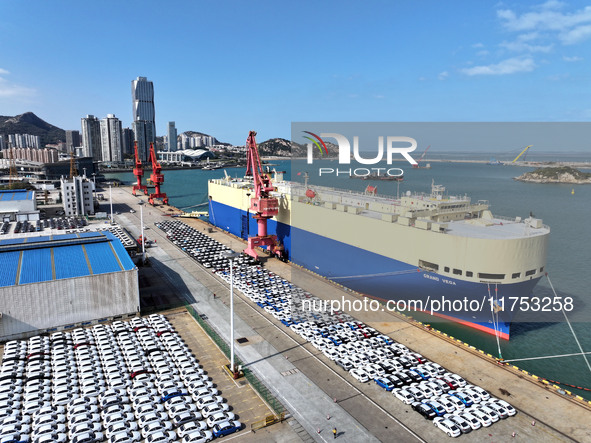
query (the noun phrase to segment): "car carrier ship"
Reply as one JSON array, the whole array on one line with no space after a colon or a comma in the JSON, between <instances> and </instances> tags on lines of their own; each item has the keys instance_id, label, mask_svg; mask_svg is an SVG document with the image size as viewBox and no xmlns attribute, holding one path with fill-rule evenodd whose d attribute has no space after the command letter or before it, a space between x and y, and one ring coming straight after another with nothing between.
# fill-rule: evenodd
<instances>
[{"instance_id":1,"label":"car carrier ship","mask_svg":"<svg viewBox=\"0 0 591 443\"><path fill-rule=\"evenodd\" d=\"M373 192L360 192L285 181L282 173L275 172L270 195L277 199L279 207L277 215L268 220L268 232L277 236L289 260L329 279L368 296L384 300L421 300L426 304L414 306L418 309L430 313L429 300L443 300L464 302L475 300L469 309L443 309L433 314L498 336L508 340L512 315L507 302L510 297L528 297L544 273L550 229L537 218L507 218L492 215L488 201L472 202L468 196L451 196L446 194L444 186L433 184L430 194L408 192L400 198L378 195ZM231 178L227 174L225 178L210 180L208 186L210 223L245 240L257 230L257 222L249 208L253 192L253 178Z\"/></svg>"}]
</instances>

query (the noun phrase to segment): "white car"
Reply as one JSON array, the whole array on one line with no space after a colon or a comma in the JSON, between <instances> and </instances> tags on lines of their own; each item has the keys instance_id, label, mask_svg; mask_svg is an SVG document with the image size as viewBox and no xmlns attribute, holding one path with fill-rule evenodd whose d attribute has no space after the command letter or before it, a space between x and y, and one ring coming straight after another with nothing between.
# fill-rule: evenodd
<instances>
[{"instance_id":1,"label":"white car","mask_svg":"<svg viewBox=\"0 0 591 443\"><path fill-rule=\"evenodd\" d=\"M404 403L408 405L412 404L415 400L415 399L406 389L398 388L391 390L395 397Z\"/></svg>"},{"instance_id":2,"label":"white car","mask_svg":"<svg viewBox=\"0 0 591 443\"><path fill-rule=\"evenodd\" d=\"M367 383L370 379L368 375L363 369L359 368L354 368L349 371L350 374L357 380L363 383Z\"/></svg>"},{"instance_id":3,"label":"white car","mask_svg":"<svg viewBox=\"0 0 591 443\"><path fill-rule=\"evenodd\" d=\"M460 375L453 373L452 373L448 376L451 377L460 387L464 387L468 384L467 383Z\"/></svg>"},{"instance_id":4,"label":"white car","mask_svg":"<svg viewBox=\"0 0 591 443\"><path fill-rule=\"evenodd\" d=\"M503 400L499 399L492 399L492 397L489 403L493 402L503 407L507 412L508 416L512 416L516 415L517 412L513 406L507 402Z\"/></svg>"},{"instance_id":5,"label":"white car","mask_svg":"<svg viewBox=\"0 0 591 443\"><path fill-rule=\"evenodd\" d=\"M141 439L141 434L136 431L127 431L118 433L111 436L108 441L110 443L128 443L139 442Z\"/></svg>"},{"instance_id":6,"label":"white car","mask_svg":"<svg viewBox=\"0 0 591 443\"><path fill-rule=\"evenodd\" d=\"M455 405L450 399L451 396L447 394L441 396L436 399L443 407L445 409L446 413L452 413L456 410Z\"/></svg>"},{"instance_id":7,"label":"white car","mask_svg":"<svg viewBox=\"0 0 591 443\"><path fill-rule=\"evenodd\" d=\"M458 415L467 421L466 422L471 426L472 430L476 430L482 427L482 424L480 420L479 420L469 412L464 411Z\"/></svg>"},{"instance_id":8,"label":"white car","mask_svg":"<svg viewBox=\"0 0 591 443\"><path fill-rule=\"evenodd\" d=\"M475 392L480 396L481 400L482 401L486 401L490 399L491 397L489 393L481 387L473 385L466 385L465 387L470 389Z\"/></svg>"},{"instance_id":9,"label":"white car","mask_svg":"<svg viewBox=\"0 0 591 443\"><path fill-rule=\"evenodd\" d=\"M208 427L211 428L216 424L235 419L235 415L231 412L216 412L218 413L210 414L208 417L206 421Z\"/></svg>"},{"instance_id":10,"label":"white car","mask_svg":"<svg viewBox=\"0 0 591 443\"><path fill-rule=\"evenodd\" d=\"M145 438L157 432L164 431L168 431L172 430L172 423L169 421L153 421L142 427L141 432L142 436Z\"/></svg>"},{"instance_id":11,"label":"white car","mask_svg":"<svg viewBox=\"0 0 591 443\"><path fill-rule=\"evenodd\" d=\"M495 423L500 420L500 417L498 413L494 410L489 407L482 404L480 404L479 406L478 404L478 409L489 417L493 423Z\"/></svg>"},{"instance_id":12,"label":"white car","mask_svg":"<svg viewBox=\"0 0 591 443\"><path fill-rule=\"evenodd\" d=\"M152 434L148 436L145 440L146 443L168 443L176 441L177 437L176 433L173 431L161 431Z\"/></svg>"},{"instance_id":13,"label":"white car","mask_svg":"<svg viewBox=\"0 0 591 443\"><path fill-rule=\"evenodd\" d=\"M192 434L198 431L203 431L207 430L208 426L206 422L202 420L200 421L191 421L183 424L177 428L176 427L176 432L179 438L183 438L186 435Z\"/></svg>"},{"instance_id":14,"label":"white car","mask_svg":"<svg viewBox=\"0 0 591 443\"><path fill-rule=\"evenodd\" d=\"M457 414L448 414L443 417L453 422L459 428L462 433L466 433L471 432L472 428L469 422L464 418Z\"/></svg>"},{"instance_id":15,"label":"white car","mask_svg":"<svg viewBox=\"0 0 591 443\"><path fill-rule=\"evenodd\" d=\"M224 403L218 403L210 404L204 407L201 411L204 418L206 419L212 415L213 415L219 412L226 412L229 410L229 406L227 403L223 402Z\"/></svg>"},{"instance_id":16,"label":"white car","mask_svg":"<svg viewBox=\"0 0 591 443\"><path fill-rule=\"evenodd\" d=\"M103 440L102 427L101 422L86 422L84 423L80 423L74 426L70 425L70 429L68 433L68 438L73 439L77 435L88 433L96 436L94 437Z\"/></svg>"},{"instance_id":17,"label":"white car","mask_svg":"<svg viewBox=\"0 0 591 443\"><path fill-rule=\"evenodd\" d=\"M450 437L457 437L461 435L461 431L456 424L449 420L442 417L438 417L433 420L435 426L440 429L444 432Z\"/></svg>"},{"instance_id":18,"label":"white car","mask_svg":"<svg viewBox=\"0 0 591 443\"><path fill-rule=\"evenodd\" d=\"M467 412L474 417L480 422L483 427L488 427L492 425L492 421L490 417L489 416L478 409L473 407L474 408L470 408Z\"/></svg>"}]
</instances>

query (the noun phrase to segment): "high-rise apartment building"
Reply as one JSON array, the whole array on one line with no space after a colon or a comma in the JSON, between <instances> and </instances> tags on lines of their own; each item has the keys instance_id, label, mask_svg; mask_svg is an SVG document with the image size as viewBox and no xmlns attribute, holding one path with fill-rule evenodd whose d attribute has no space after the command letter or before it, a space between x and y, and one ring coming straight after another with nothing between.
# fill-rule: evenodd
<instances>
[{"instance_id":1,"label":"high-rise apartment building","mask_svg":"<svg viewBox=\"0 0 591 443\"><path fill-rule=\"evenodd\" d=\"M129 128L122 128L122 148L123 154L134 155L134 136L133 131Z\"/></svg>"},{"instance_id":2,"label":"high-rise apartment building","mask_svg":"<svg viewBox=\"0 0 591 443\"><path fill-rule=\"evenodd\" d=\"M168 122L167 140L168 146L168 151L172 152L177 150L177 131L175 126L175 122Z\"/></svg>"},{"instance_id":3,"label":"high-rise apartment building","mask_svg":"<svg viewBox=\"0 0 591 443\"><path fill-rule=\"evenodd\" d=\"M80 132L76 130L66 130L66 149L67 153L71 153L76 148L80 146L81 146L80 141Z\"/></svg>"},{"instance_id":4,"label":"high-rise apartment building","mask_svg":"<svg viewBox=\"0 0 591 443\"><path fill-rule=\"evenodd\" d=\"M133 118L132 129L134 133L135 139L138 143L138 149L141 160L145 161L148 157L149 146L150 142L155 142L156 135L155 120L154 93L153 82L148 81L146 77L137 77L137 79L132 81L132 88Z\"/></svg>"},{"instance_id":5,"label":"high-rise apartment building","mask_svg":"<svg viewBox=\"0 0 591 443\"><path fill-rule=\"evenodd\" d=\"M122 130L121 121L112 114L108 114L106 118L100 120L102 159L103 162L112 162L117 163L121 162L123 158L122 149Z\"/></svg>"},{"instance_id":6,"label":"high-rise apartment building","mask_svg":"<svg viewBox=\"0 0 591 443\"><path fill-rule=\"evenodd\" d=\"M83 153L83 157L92 157L96 161L101 161L102 159L101 132L99 119L93 115L87 115L86 117L81 119L81 128Z\"/></svg>"}]
</instances>

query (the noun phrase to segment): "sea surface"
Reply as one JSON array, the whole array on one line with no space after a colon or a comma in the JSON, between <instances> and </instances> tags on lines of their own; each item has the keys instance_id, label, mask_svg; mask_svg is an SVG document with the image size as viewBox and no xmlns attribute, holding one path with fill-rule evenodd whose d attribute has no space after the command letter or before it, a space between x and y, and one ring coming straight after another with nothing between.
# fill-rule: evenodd
<instances>
[{"instance_id":1,"label":"sea surface","mask_svg":"<svg viewBox=\"0 0 591 443\"><path fill-rule=\"evenodd\" d=\"M328 160L310 166L301 161L273 160L271 168L287 171L286 178L303 181L307 171L309 183L363 191L368 184L378 187L378 193L392 196L410 191L430 192L432 181L445 187L450 195L468 195L473 201L488 200L493 214L509 217L534 215L551 227L546 270L559 296L572 296L575 301L575 312L568 313L572 328L585 352L591 352L591 185L540 184L517 182L513 178L534 168L510 166L496 166L479 163L459 163L433 162L430 169L413 169L401 163L392 166L404 168L404 182L349 179L343 176L318 177L318 166L341 168L336 162ZM501 352L504 359L521 359L581 353L570 327L562 317L550 322L534 321L530 318L512 323L510 341L498 341L493 336L448 322L438 323L429 318L429 323L439 329L496 356ZM165 179L163 191L167 193L173 206L188 210L207 210L207 183L209 179L223 177L225 171L172 170L164 171ZM515 365L539 376L571 385L591 388L591 372L582 356L574 356L514 361ZM547 278L542 278L534 290L534 295L543 296L552 295ZM104 174L107 179L116 178L130 185L135 179L131 173ZM590 161L589 154L571 154L566 161ZM228 175L240 177L244 174L244 168L226 169ZM564 387L591 400L591 392ZM558 161L566 156L556 156Z\"/></svg>"}]
</instances>

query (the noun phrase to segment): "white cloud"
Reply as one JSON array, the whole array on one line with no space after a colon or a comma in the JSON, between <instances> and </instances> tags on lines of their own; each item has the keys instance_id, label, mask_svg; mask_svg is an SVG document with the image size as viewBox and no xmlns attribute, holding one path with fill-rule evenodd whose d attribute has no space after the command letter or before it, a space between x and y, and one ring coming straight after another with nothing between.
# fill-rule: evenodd
<instances>
[{"instance_id":1,"label":"white cloud","mask_svg":"<svg viewBox=\"0 0 591 443\"><path fill-rule=\"evenodd\" d=\"M472 45L472 48L483 48L484 46L484 44L480 43L476 43Z\"/></svg>"},{"instance_id":2,"label":"white cloud","mask_svg":"<svg viewBox=\"0 0 591 443\"><path fill-rule=\"evenodd\" d=\"M563 44L566 45L575 44L580 42L586 39L591 36L591 24L588 25L580 26L560 34L559 37Z\"/></svg>"},{"instance_id":3,"label":"white cloud","mask_svg":"<svg viewBox=\"0 0 591 443\"><path fill-rule=\"evenodd\" d=\"M10 72L4 69L0 68L0 75L6 75L10 74Z\"/></svg>"},{"instance_id":4,"label":"white cloud","mask_svg":"<svg viewBox=\"0 0 591 443\"><path fill-rule=\"evenodd\" d=\"M546 53L550 52L553 48L553 44L545 45L531 45L519 39L517 41L511 42L504 42L500 43L500 46L510 51L517 52L527 52L531 53L540 52Z\"/></svg>"},{"instance_id":5,"label":"white cloud","mask_svg":"<svg viewBox=\"0 0 591 443\"><path fill-rule=\"evenodd\" d=\"M533 58L522 58L516 57L514 58L507 59L495 64L484 65L467 68L460 70L465 74L470 76L479 75L504 75L522 72L530 72L536 68Z\"/></svg>"},{"instance_id":6,"label":"white cloud","mask_svg":"<svg viewBox=\"0 0 591 443\"><path fill-rule=\"evenodd\" d=\"M582 57L576 56L568 57L570 56L563 56L563 60L567 62L575 62L582 61L583 59Z\"/></svg>"},{"instance_id":7,"label":"white cloud","mask_svg":"<svg viewBox=\"0 0 591 443\"><path fill-rule=\"evenodd\" d=\"M511 31L556 31L562 33L567 33L575 28L585 24L591 23L591 5L580 10L570 13L566 13L554 10L546 7L533 12L529 12L518 15L514 11L507 9L497 11L497 17L501 19L505 28Z\"/></svg>"},{"instance_id":8,"label":"white cloud","mask_svg":"<svg viewBox=\"0 0 591 443\"><path fill-rule=\"evenodd\" d=\"M438 74L438 79L441 80L445 80L449 75L450 74L446 71L444 71Z\"/></svg>"},{"instance_id":9,"label":"white cloud","mask_svg":"<svg viewBox=\"0 0 591 443\"><path fill-rule=\"evenodd\" d=\"M489 55L489 51L487 50L481 50L476 53L476 55L480 57L484 57L488 55Z\"/></svg>"}]
</instances>

